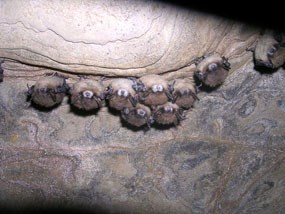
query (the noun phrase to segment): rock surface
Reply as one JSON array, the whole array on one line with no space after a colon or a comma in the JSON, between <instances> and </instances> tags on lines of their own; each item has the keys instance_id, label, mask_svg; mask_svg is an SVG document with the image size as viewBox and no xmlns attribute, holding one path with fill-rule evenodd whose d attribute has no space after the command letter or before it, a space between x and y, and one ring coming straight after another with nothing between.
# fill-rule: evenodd
<instances>
[{"instance_id":1,"label":"rock surface","mask_svg":"<svg viewBox=\"0 0 285 214\"><path fill-rule=\"evenodd\" d=\"M109 211L125 211L139 213L278 213L284 212L284 179L285 167L284 163L285 151L285 102L284 89L285 73L283 69L271 74L261 74L253 69L253 65L250 61L241 69L230 76L222 87L210 93L204 92L199 93L200 100L179 127L166 129L153 128L146 132L142 130L134 130L122 123L117 115L111 114L107 108L101 109L97 114L83 115L72 111L67 101L53 111L43 111L32 108L26 100L26 80L8 80L0 84L0 139L1 156L0 202L3 206L16 203L18 208L35 202L39 205L48 205L60 202L68 206L81 206L92 209L93 206L101 206Z\"/></svg>"},{"instance_id":2,"label":"rock surface","mask_svg":"<svg viewBox=\"0 0 285 214\"><path fill-rule=\"evenodd\" d=\"M194 58L215 51L232 59L241 57L246 49L254 43L258 35L259 30L243 24L203 14L193 11L185 10L157 2L107 0L109 1L85 1L79 2L75 1L71 4L67 2L57 1L47 2L43 0L20 1L12 0L10 1L1 1L0 14L0 56L24 62L33 65L50 67L71 72L113 76L124 75L141 76L148 73L164 73L174 71L183 72L186 66L188 73L193 67L187 66Z\"/></svg>"},{"instance_id":3,"label":"rock surface","mask_svg":"<svg viewBox=\"0 0 285 214\"><path fill-rule=\"evenodd\" d=\"M254 69L251 53L244 51L253 44L257 36L257 31L244 25L210 17L206 19L221 35L217 35L209 28L198 28L200 14L175 10L159 4L147 5L138 2L128 9L118 5L117 1L102 1L96 5L87 0L79 6L58 1L47 2L31 1L1 1L0 18L0 56L6 59L2 65L4 72L4 80L0 86L0 207L23 209L36 206L53 208L62 207L85 208L87 214L100 208L109 212L148 213L284 213L285 173L285 72L283 68L273 73L262 73ZM52 69L63 69L72 80L78 77L68 72L79 72L97 75L130 75L139 76L145 73L160 73L171 71L174 76L189 74L189 69L180 70L196 57L213 50L219 50L231 59L234 68L222 86L212 91L201 91L198 95L200 99L178 127L167 128L155 127L148 131L134 129L122 122L116 114L105 107L89 114L71 109L67 97L58 108L49 111L35 108L26 100L27 84L32 85L36 79ZM36 17L31 11L36 10L43 11L43 8L50 8ZM194 20L195 26L185 27L185 21ZM125 27L119 27L122 22L133 27L124 32ZM141 36L153 45L142 44ZM117 26L110 34L104 32ZM78 13L89 7L88 13ZM68 19L72 10L74 19ZM109 13L110 20L105 18L105 13ZM58 10L63 6L57 4L65 4L64 10ZM33 10L25 4L33 4ZM138 22L137 16L145 18ZM11 9L13 4L20 6ZM31 64L25 66L19 62ZM62 13L61 20L57 15ZM140 21L148 24L140 25ZM192 35L190 42L187 38ZM130 51L129 47L136 47Z\"/></svg>"}]
</instances>

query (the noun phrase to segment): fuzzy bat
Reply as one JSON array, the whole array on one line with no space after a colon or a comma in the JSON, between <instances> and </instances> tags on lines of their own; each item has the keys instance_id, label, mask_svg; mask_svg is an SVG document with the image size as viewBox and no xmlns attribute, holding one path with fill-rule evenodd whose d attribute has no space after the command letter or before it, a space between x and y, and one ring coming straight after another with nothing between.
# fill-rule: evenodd
<instances>
[{"instance_id":1,"label":"fuzzy bat","mask_svg":"<svg viewBox=\"0 0 285 214\"><path fill-rule=\"evenodd\" d=\"M182 79L176 79L169 84L169 89L173 97L172 102L177 104L180 107L186 109L188 109L193 106L194 102L200 99L196 96L197 92L196 88L194 85L190 80Z\"/></svg>"},{"instance_id":2,"label":"fuzzy bat","mask_svg":"<svg viewBox=\"0 0 285 214\"><path fill-rule=\"evenodd\" d=\"M89 79L80 79L78 82L74 83L72 87L71 86L70 95L71 93L70 100L72 105L80 109L87 110L91 110L96 109L101 107L103 102L105 98L103 85L98 81L93 80Z\"/></svg>"},{"instance_id":3,"label":"fuzzy bat","mask_svg":"<svg viewBox=\"0 0 285 214\"><path fill-rule=\"evenodd\" d=\"M129 79L124 79L120 78L118 79L114 79L107 88L106 91L106 97L109 101L109 106L117 110L121 110L124 108L130 108L135 106L137 102L137 94L135 90L133 89L132 84L133 86L133 81Z\"/></svg>"},{"instance_id":4,"label":"fuzzy bat","mask_svg":"<svg viewBox=\"0 0 285 214\"><path fill-rule=\"evenodd\" d=\"M153 113L153 117L154 121L158 123L163 125L167 125L171 124L178 125L181 120L185 119L184 110L177 105L177 104L169 102L168 102L165 104L157 106Z\"/></svg>"},{"instance_id":5,"label":"fuzzy bat","mask_svg":"<svg viewBox=\"0 0 285 214\"><path fill-rule=\"evenodd\" d=\"M123 120L134 126L139 127L146 125L150 128L151 123L152 125L151 109L148 107L142 104L140 104L138 103L135 107L127 108L123 108L123 110L121 112L121 116Z\"/></svg>"},{"instance_id":6,"label":"fuzzy bat","mask_svg":"<svg viewBox=\"0 0 285 214\"><path fill-rule=\"evenodd\" d=\"M65 80L66 78L62 76L57 73L52 73L54 74L47 74L43 77L41 78L31 87L28 86L28 98L32 100L32 102L38 105L43 107L50 108L61 103L65 95L68 91L69 90L69 86L67 85Z\"/></svg>"},{"instance_id":7,"label":"fuzzy bat","mask_svg":"<svg viewBox=\"0 0 285 214\"><path fill-rule=\"evenodd\" d=\"M205 84L211 87L214 87L219 85L223 83L227 76L230 68L230 63L229 63L227 58L223 57L221 57L218 53L214 53L207 56L202 57L201 59L197 61L195 75Z\"/></svg>"},{"instance_id":8,"label":"fuzzy bat","mask_svg":"<svg viewBox=\"0 0 285 214\"><path fill-rule=\"evenodd\" d=\"M161 105L166 103L171 99L172 99L170 92L169 93L168 83L162 76L154 74L149 74L151 75L146 75L142 77L138 80L144 87L142 91L138 93L140 94L140 101L141 101L146 105L150 106L154 106Z\"/></svg>"},{"instance_id":9,"label":"fuzzy bat","mask_svg":"<svg viewBox=\"0 0 285 214\"><path fill-rule=\"evenodd\" d=\"M273 32L273 31L268 30L263 33L258 40L254 51L254 55L255 65L268 68L273 69L277 68L281 66L285 63L285 35L280 33Z\"/></svg>"}]
</instances>

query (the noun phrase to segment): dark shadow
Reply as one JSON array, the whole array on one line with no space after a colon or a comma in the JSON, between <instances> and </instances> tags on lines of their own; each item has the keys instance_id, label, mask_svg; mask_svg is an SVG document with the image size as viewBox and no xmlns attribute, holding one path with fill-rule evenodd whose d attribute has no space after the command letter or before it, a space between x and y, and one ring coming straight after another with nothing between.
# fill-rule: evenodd
<instances>
[{"instance_id":1,"label":"dark shadow","mask_svg":"<svg viewBox=\"0 0 285 214\"><path fill-rule=\"evenodd\" d=\"M95 115L98 113L101 108L100 108L89 110L80 109L71 104L71 101L69 96L68 101L68 103L70 107L70 112L71 112L77 115L85 117Z\"/></svg>"},{"instance_id":2,"label":"dark shadow","mask_svg":"<svg viewBox=\"0 0 285 214\"><path fill-rule=\"evenodd\" d=\"M69 103L70 107L70 112L74 113L74 114L85 117L95 115L98 113L101 108L100 108L89 110L80 109L74 106Z\"/></svg>"},{"instance_id":3,"label":"dark shadow","mask_svg":"<svg viewBox=\"0 0 285 214\"><path fill-rule=\"evenodd\" d=\"M221 3L216 1L200 1L178 0L161 0L160 2L168 3L185 9L189 9L207 13L230 19L234 21L238 21L246 23L255 26L260 27L277 29L285 32L284 17L284 7L282 6L280 1L261 2L253 3L238 1L230 1Z\"/></svg>"},{"instance_id":4,"label":"dark shadow","mask_svg":"<svg viewBox=\"0 0 285 214\"><path fill-rule=\"evenodd\" d=\"M44 107L37 104L32 101L30 101L27 97L27 100L25 101L30 102L30 106L28 107L31 107L39 111L44 112L50 112L57 108L62 104L60 103L55 105L51 107Z\"/></svg>"},{"instance_id":5,"label":"dark shadow","mask_svg":"<svg viewBox=\"0 0 285 214\"><path fill-rule=\"evenodd\" d=\"M4 71L1 66L1 65L3 62L3 60L0 60L0 83L3 82L4 76Z\"/></svg>"},{"instance_id":6,"label":"dark shadow","mask_svg":"<svg viewBox=\"0 0 285 214\"><path fill-rule=\"evenodd\" d=\"M165 130L169 130L170 128L177 127L180 125L178 124L179 125L171 124L165 125L159 124L155 122L151 127L158 130L163 130L161 131Z\"/></svg>"},{"instance_id":7,"label":"dark shadow","mask_svg":"<svg viewBox=\"0 0 285 214\"><path fill-rule=\"evenodd\" d=\"M80 207L71 207L73 206L64 207L63 205L59 205L59 206L54 205L52 206L42 206L44 207L29 206L19 209L17 209L9 207L2 208L0 209L1 213L6 214L104 214L111 213L101 207L98 206L94 208L90 209L88 209Z\"/></svg>"},{"instance_id":8,"label":"dark shadow","mask_svg":"<svg viewBox=\"0 0 285 214\"><path fill-rule=\"evenodd\" d=\"M255 70L262 74L272 74L278 70L280 68L271 68L264 66L256 65L255 63L254 70Z\"/></svg>"}]
</instances>

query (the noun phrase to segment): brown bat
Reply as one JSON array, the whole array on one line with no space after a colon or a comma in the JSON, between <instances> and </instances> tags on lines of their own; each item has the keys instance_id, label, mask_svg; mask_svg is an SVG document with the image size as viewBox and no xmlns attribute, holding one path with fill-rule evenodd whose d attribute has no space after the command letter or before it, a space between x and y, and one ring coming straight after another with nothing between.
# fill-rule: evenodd
<instances>
[{"instance_id":1,"label":"brown bat","mask_svg":"<svg viewBox=\"0 0 285 214\"><path fill-rule=\"evenodd\" d=\"M157 106L153 113L153 117L154 121L158 123L163 125L167 125L171 124L178 125L181 120L185 119L184 110L177 105L177 104L169 102L168 102L165 104Z\"/></svg>"},{"instance_id":2,"label":"brown bat","mask_svg":"<svg viewBox=\"0 0 285 214\"><path fill-rule=\"evenodd\" d=\"M275 69L281 66L285 63L285 35L280 33L272 32L274 31L267 30L259 38L255 47L254 54L255 65L260 66L266 67L271 69Z\"/></svg>"},{"instance_id":3,"label":"brown bat","mask_svg":"<svg viewBox=\"0 0 285 214\"><path fill-rule=\"evenodd\" d=\"M144 89L139 93L140 95L140 101L146 105L150 106L154 106L161 105L166 103L171 99L171 95L169 91L168 84L168 83L162 76L154 74L150 74L152 75L147 75L142 77L138 80L144 87Z\"/></svg>"},{"instance_id":4,"label":"brown bat","mask_svg":"<svg viewBox=\"0 0 285 214\"><path fill-rule=\"evenodd\" d=\"M196 100L200 100L199 99L196 94L197 94L197 91L195 86L190 80L184 79L176 79L169 84L169 89L172 95L172 102L177 104L178 106L182 108L187 109L191 108Z\"/></svg>"},{"instance_id":5,"label":"brown bat","mask_svg":"<svg viewBox=\"0 0 285 214\"><path fill-rule=\"evenodd\" d=\"M109 106L117 110L121 110L124 108L130 108L135 106L137 102L137 94L135 90L133 88L133 81L129 79L124 79L120 78L118 79L114 79L107 88L106 91L106 97L109 101Z\"/></svg>"},{"instance_id":6,"label":"brown bat","mask_svg":"<svg viewBox=\"0 0 285 214\"><path fill-rule=\"evenodd\" d=\"M124 108L121 112L121 116L123 120L134 126L139 127L146 125L150 128L151 123L152 125L151 109L148 107L142 104L139 104L139 103L134 107L128 108Z\"/></svg>"},{"instance_id":7,"label":"brown bat","mask_svg":"<svg viewBox=\"0 0 285 214\"><path fill-rule=\"evenodd\" d=\"M214 87L219 85L223 83L225 80L227 76L230 69L230 63L229 63L227 58L223 57L221 57L218 53L214 53L207 56L202 57L201 59L197 61L195 75L205 84L211 87Z\"/></svg>"},{"instance_id":8,"label":"brown bat","mask_svg":"<svg viewBox=\"0 0 285 214\"><path fill-rule=\"evenodd\" d=\"M28 86L28 98L34 103L38 105L46 108L50 108L55 106L61 103L64 97L68 91L69 90L69 86L67 85L65 80L66 78L62 76L57 73L52 73L54 74L47 74L43 77L41 78L31 87Z\"/></svg>"},{"instance_id":9,"label":"brown bat","mask_svg":"<svg viewBox=\"0 0 285 214\"><path fill-rule=\"evenodd\" d=\"M70 100L72 105L80 109L86 110L87 111L100 108L105 98L104 89L103 85L98 81L89 79L80 79L78 82L74 83L70 90L70 95L71 93Z\"/></svg>"}]
</instances>

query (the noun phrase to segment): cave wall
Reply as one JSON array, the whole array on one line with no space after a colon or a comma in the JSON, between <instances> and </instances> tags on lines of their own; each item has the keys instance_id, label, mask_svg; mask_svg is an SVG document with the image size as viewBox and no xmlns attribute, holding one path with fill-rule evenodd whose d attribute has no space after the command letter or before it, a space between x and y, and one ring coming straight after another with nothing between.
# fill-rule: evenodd
<instances>
[{"instance_id":1,"label":"cave wall","mask_svg":"<svg viewBox=\"0 0 285 214\"><path fill-rule=\"evenodd\" d=\"M284 213L284 176L285 102L284 87L285 73L283 67L274 72L263 73L255 69L251 53L245 49L252 47L258 36L259 29L239 23L155 2L128 1L87 1L19 1L0 1L0 58L3 58L4 79L0 87L0 208L25 210L40 207L56 210L60 207L77 209L81 212L94 212L98 209L110 212L149 213ZM139 76L149 73L157 73L167 77L192 75L193 65L188 65L194 58L215 50L228 57L233 66L230 74L222 86L210 91L200 91L198 95L200 99L178 127L154 127L149 130L132 128L121 120L117 113L105 107L94 113L78 112L71 109L67 96L61 105L51 110L37 109L27 101L27 84L32 86L38 78L46 73L56 71L69 77L68 81L76 80L78 73L88 74L93 78L104 76Z\"/></svg>"}]
</instances>

